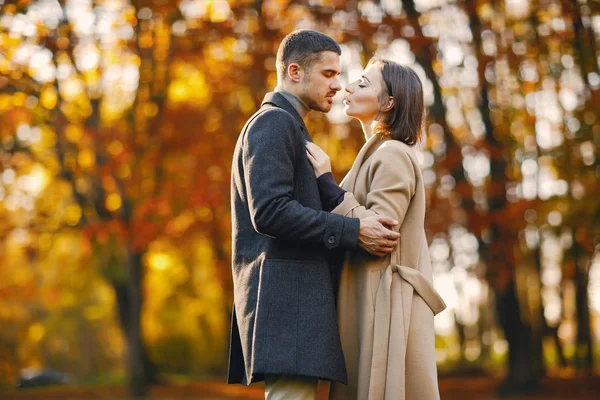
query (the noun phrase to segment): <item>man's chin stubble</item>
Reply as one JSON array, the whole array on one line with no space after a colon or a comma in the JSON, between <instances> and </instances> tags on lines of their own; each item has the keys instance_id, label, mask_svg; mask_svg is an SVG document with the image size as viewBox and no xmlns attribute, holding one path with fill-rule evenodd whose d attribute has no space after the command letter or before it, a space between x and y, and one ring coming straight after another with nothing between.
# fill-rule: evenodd
<instances>
[{"instance_id":1,"label":"man's chin stubble","mask_svg":"<svg viewBox=\"0 0 600 400\"><path fill-rule=\"evenodd\" d=\"M332 108L332 104L325 104L327 105L320 106L318 110L319 111L324 113L328 113Z\"/></svg>"}]
</instances>

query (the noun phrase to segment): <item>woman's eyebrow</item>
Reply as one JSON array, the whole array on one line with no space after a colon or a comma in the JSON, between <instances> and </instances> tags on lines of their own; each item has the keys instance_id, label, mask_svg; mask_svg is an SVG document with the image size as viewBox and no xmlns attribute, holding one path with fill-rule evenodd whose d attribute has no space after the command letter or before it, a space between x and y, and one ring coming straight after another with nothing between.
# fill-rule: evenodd
<instances>
[{"instance_id":1,"label":"woman's eyebrow","mask_svg":"<svg viewBox=\"0 0 600 400\"><path fill-rule=\"evenodd\" d=\"M370 80L365 76L364 75L360 77L362 78L368 82L370 84L371 84Z\"/></svg>"}]
</instances>

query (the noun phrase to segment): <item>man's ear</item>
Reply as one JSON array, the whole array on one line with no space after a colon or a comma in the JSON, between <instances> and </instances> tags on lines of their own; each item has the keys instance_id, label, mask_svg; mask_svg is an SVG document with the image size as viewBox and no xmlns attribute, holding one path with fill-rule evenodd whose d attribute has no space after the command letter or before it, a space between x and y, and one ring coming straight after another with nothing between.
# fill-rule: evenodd
<instances>
[{"instance_id":1,"label":"man's ear","mask_svg":"<svg viewBox=\"0 0 600 400\"><path fill-rule=\"evenodd\" d=\"M394 106L395 105L395 101L393 97L389 95L382 109L383 112L387 112L391 110Z\"/></svg>"},{"instance_id":2,"label":"man's ear","mask_svg":"<svg viewBox=\"0 0 600 400\"><path fill-rule=\"evenodd\" d=\"M299 83L302 77L302 69L299 64L295 63L292 63L288 66L287 70L287 74L290 80L295 83Z\"/></svg>"}]
</instances>

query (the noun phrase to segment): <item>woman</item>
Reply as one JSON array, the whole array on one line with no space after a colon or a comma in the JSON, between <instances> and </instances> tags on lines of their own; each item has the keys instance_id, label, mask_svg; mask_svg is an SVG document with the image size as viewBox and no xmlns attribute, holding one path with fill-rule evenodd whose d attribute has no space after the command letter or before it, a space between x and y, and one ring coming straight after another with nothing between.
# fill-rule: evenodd
<instances>
[{"instance_id":1,"label":"woman","mask_svg":"<svg viewBox=\"0 0 600 400\"><path fill-rule=\"evenodd\" d=\"M423 181L416 157L411 148L420 138L424 110L422 85L416 73L410 69L390 61L375 58L370 61L361 78L346 88L345 113L359 120L364 131L366 142L360 151L351 169L339 187L334 183L328 156L316 145L307 142L307 155L313 166L318 179L323 205L334 213L355 217L378 214L391 217L400 222L394 229L400 232L400 242L391 254L374 256L360 250L347 254L340 278L338 294L338 318L340 334L348 373L348 386L333 382L329 399L388 400L426 400L439 399L435 352L433 316L445 308L445 304L432 287L432 273L424 227L425 206L426 202Z\"/></svg>"}]
</instances>

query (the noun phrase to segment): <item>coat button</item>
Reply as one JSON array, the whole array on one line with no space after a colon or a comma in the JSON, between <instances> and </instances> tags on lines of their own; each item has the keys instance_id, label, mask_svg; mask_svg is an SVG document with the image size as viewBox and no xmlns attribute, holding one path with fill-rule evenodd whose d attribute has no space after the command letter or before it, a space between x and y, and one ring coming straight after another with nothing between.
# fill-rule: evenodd
<instances>
[{"instance_id":1,"label":"coat button","mask_svg":"<svg viewBox=\"0 0 600 400\"><path fill-rule=\"evenodd\" d=\"M328 243L331 244L333 244L335 242L335 238L334 236L330 236L328 239Z\"/></svg>"}]
</instances>

